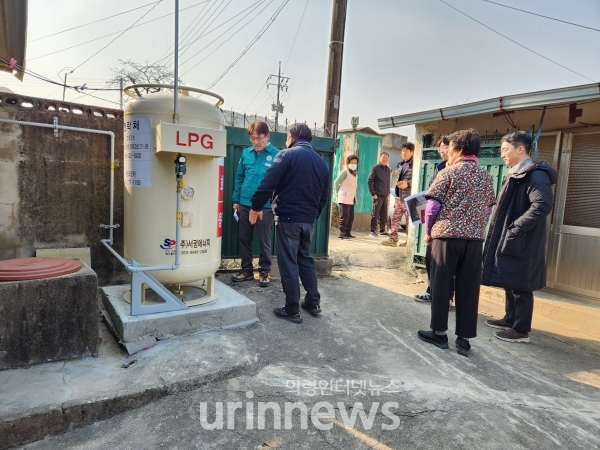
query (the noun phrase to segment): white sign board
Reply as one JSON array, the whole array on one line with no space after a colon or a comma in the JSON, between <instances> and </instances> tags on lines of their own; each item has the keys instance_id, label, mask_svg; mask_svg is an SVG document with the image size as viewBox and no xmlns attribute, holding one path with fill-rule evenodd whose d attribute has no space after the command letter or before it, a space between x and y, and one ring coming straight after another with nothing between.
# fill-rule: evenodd
<instances>
[{"instance_id":1,"label":"white sign board","mask_svg":"<svg viewBox=\"0 0 600 450\"><path fill-rule=\"evenodd\" d=\"M185 155L204 155L218 157L226 157L226 131L224 130L205 128L162 122L156 128L156 133L157 152L166 152L181 153Z\"/></svg>"},{"instance_id":2,"label":"white sign board","mask_svg":"<svg viewBox=\"0 0 600 450\"><path fill-rule=\"evenodd\" d=\"M126 187L141 187L148 188L152 186L152 149L150 123L149 117L132 117L124 121L124 182Z\"/></svg>"}]
</instances>

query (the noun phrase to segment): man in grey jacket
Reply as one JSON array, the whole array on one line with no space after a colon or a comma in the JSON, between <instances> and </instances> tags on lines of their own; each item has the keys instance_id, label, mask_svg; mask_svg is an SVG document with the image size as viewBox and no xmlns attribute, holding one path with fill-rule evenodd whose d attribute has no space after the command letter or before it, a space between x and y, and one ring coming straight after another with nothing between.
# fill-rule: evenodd
<instances>
[{"instance_id":1,"label":"man in grey jacket","mask_svg":"<svg viewBox=\"0 0 600 450\"><path fill-rule=\"evenodd\" d=\"M372 214L370 226L370 235L377 238L377 226L379 221L380 234L385 235L389 234L385 231L386 227L388 211L388 197L390 193L391 181L391 171L388 165L390 155L386 152L382 152L379 158L379 163L372 168L367 181L369 191L372 196Z\"/></svg>"},{"instance_id":2,"label":"man in grey jacket","mask_svg":"<svg viewBox=\"0 0 600 450\"><path fill-rule=\"evenodd\" d=\"M544 161L533 161L529 156L532 144L532 137L524 131L517 131L504 136L501 141L501 157L511 169L503 182L492 218L484 250L482 285L501 287L505 289L505 315L503 319L492 319L485 321L488 326L502 330L494 334L496 338L508 342L529 342L533 310L533 291L544 287L546 280L545 252L546 234L546 219L552 210L553 200L552 186L557 180L557 172Z\"/></svg>"}]
</instances>

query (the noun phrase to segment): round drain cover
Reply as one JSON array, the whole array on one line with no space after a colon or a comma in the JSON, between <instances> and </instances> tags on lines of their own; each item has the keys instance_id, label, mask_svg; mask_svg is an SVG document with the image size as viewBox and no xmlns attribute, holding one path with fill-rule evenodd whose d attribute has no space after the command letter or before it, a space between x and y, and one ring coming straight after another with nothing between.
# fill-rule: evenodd
<instances>
[{"instance_id":1,"label":"round drain cover","mask_svg":"<svg viewBox=\"0 0 600 450\"><path fill-rule=\"evenodd\" d=\"M16 281L48 278L68 274L78 271L82 265L80 261L72 259L43 257L31 257L27 258L22 258L0 261L0 281Z\"/></svg>"}]
</instances>

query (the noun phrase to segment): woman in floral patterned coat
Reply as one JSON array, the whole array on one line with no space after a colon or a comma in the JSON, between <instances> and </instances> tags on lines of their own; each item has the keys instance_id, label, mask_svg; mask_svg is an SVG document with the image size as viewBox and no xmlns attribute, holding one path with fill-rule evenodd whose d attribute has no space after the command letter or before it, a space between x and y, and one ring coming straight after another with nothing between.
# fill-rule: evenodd
<instances>
[{"instance_id":1,"label":"woman in floral patterned coat","mask_svg":"<svg viewBox=\"0 0 600 450\"><path fill-rule=\"evenodd\" d=\"M475 129L457 131L449 136L450 145L449 150L448 167L440 172L426 194L427 201L425 227L427 245L432 245L431 278L431 330L420 330L417 337L441 348L448 348L448 300L452 293L453 278L455 277L456 333L457 337L455 344L459 354L467 356L470 349L469 338L476 337L479 295L482 267L482 250L486 227L495 199L492 177L486 170L478 165L477 157L480 150L480 137Z\"/></svg>"}]
</instances>

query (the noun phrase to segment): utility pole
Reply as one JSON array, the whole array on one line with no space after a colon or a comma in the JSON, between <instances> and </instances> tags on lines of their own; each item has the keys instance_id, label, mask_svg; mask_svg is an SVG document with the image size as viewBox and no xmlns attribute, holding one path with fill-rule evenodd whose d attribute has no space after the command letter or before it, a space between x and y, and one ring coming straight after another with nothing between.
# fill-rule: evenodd
<instances>
[{"instance_id":1,"label":"utility pole","mask_svg":"<svg viewBox=\"0 0 600 450\"><path fill-rule=\"evenodd\" d=\"M64 77L64 78L63 95L62 100L65 101L66 85L67 79L67 72L65 72Z\"/></svg>"},{"instance_id":2,"label":"utility pole","mask_svg":"<svg viewBox=\"0 0 600 450\"><path fill-rule=\"evenodd\" d=\"M121 77L119 81L120 85L120 108L122 111L123 107L123 78Z\"/></svg>"},{"instance_id":3,"label":"utility pole","mask_svg":"<svg viewBox=\"0 0 600 450\"><path fill-rule=\"evenodd\" d=\"M290 78L281 76L281 61L279 61L279 70L278 75L269 75L267 82L267 90L270 85L277 86L277 95L276 104L272 104L272 111L276 111L275 120L275 131L278 132L278 123L279 113L283 113L283 106L280 102L280 91L284 90L284 88L287 93L288 88L287 84ZM278 81L277 84L273 83L269 83L269 80L273 77L277 77Z\"/></svg>"},{"instance_id":4,"label":"utility pole","mask_svg":"<svg viewBox=\"0 0 600 450\"><path fill-rule=\"evenodd\" d=\"M325 112L325 126L324 135L329 137L334 136L337 132L339 117L339 111L341 84L343 49L347 6L347 0L333 0L333 8L331 32L328 75L326 99Z\"/></svg>"}]
</instances>

